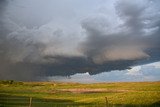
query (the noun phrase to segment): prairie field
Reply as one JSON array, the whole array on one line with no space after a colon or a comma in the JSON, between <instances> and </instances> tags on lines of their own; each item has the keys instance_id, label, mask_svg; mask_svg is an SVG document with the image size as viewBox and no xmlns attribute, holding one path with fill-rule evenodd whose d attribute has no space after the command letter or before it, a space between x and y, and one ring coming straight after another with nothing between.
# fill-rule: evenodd
<instances>
[{"instance_id":1,"label":"prairie field","mask_svg":"<svg viewBox=\"0 0 160 107\"><path fill-rule=\"evenodd\" d=\"M55 82L29 82L7 81L0 81L0 107L54 107L137 107L159 107L160 105L160 82L121 82L101 83L84 84L78 83Z\"/></svg>"}]
</instances>

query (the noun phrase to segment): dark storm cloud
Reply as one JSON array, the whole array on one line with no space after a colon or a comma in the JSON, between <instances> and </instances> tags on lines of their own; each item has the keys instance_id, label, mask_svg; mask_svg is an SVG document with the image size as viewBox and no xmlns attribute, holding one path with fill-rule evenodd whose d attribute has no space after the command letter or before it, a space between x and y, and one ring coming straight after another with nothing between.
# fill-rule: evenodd
<instances>
[{"instance_id":1,"label":"dark storm cloud","mask_svg":"<svg viewBox=\"0 0 160 107\"><path fill-rule=\"evenodd\" d=\"M110 61L123 60L132 60L147 59L151 59L156 56L154 54L159 54L159 25L157 25L157 22L159 22L159 17L160 17L159 13L157 14L155 19L152 19L151 16L153 17L151 14L155 15L154 14L160 10L151 11L151 12L152 13L148 13L146 12L150 12L148 8L147 7L152 5L153 2L145 1L141 2L137 1L121 0L119 0L116 5L116 10L117 14L122 22L122 23L115 27L111 27L113 30L117 30L118 31L108 32L105 31L110 31L110 25L111 26L110 22L106 22L107 18L106 17L98 16L90 18L87 19L82 22L82 26L85 30L87 35L88 35L87 40L83 44L82 49L87 56L92 58L92 60L96 63L102 63ZM157 61L160 58L156 55ZM155 25L155 20L157 20ZM157 50L157 52L154 51Z\"/></svg>"},{"instance_id":2,"label":"dark storm cloud","mask_svg":"<svg viewBox=\"0 0 160 107\"><path fill-rule=\"evenodd\" d=\"M122 70L130 68L130 66L158 61L160 60L160 28L160 11L156 0L137 0L133 1L125 0L120 0L116 2L113 8L116 9L111 14L99 12L86 18L91 7L87 6L85 8L85 12L82 8L82 13L76 10L79 3L76 2L71 0L67 2L64 0L65 6L60 2L56 0L54 1L46 1L40 0L30 4L30 2L17 0L13 1L1 0L0 3L0 49L0 79L34 80L36 80L42 77L54 75L68 76L72 74L89 72L91 74L95 74L106 71L117 70ZM97 4L97 1L87 1L87 3L93 3ZM84 0L79 4L85 4ZM80 24L79 18L82 19ZM54 3L54 6L50 5Z\"/></svg>"}]
</instances>

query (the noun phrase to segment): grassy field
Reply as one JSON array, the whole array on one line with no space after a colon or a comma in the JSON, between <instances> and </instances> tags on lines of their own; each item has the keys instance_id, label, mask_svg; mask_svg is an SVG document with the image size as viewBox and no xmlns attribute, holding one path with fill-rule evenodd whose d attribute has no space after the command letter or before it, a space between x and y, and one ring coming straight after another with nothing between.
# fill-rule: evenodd
<instances>
[{"instance_id":1,"label":"grassy field","mask_svg":"<svg viewBox=\"0 0 160 107\"><path fill-rule=\"evenodd\" d=\"M26 82L6 81L0 81L0 107L27 107L29 106L30 98L32 98L32 107L105 107L106 105L106 96L108 102L107 106L119 107L123 106L124 107L135 107L135 106L139 107L143 106L150 107L159 107L160 105L160 82L126 82L104 83L87 84L73 83L69 83L47 82Z\"/></svg>"}]
</instances>

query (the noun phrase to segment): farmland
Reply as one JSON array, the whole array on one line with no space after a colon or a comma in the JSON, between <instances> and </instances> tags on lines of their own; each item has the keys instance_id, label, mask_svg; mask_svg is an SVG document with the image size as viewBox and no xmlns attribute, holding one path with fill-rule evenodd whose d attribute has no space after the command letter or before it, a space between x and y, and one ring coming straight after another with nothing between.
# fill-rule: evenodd
<instances>
[{"instance_id":1,"label":"farmland","mask_svg":"<svg viewBox=\"0 0 160 107\"><path fill-rule=\"evenodd\" d=\"M31 104L32 107L103 107L107 106L122 107L120 106L126 107L139 106L137 107L144 106L151 106L156 107L160 106L160 82L122 82L104 83L100 83L84 84L76 83L54 82L28 82L8 81L0 81L0 107L28 107L31 99L32 99Z\"/></svg>"}]
</instances>

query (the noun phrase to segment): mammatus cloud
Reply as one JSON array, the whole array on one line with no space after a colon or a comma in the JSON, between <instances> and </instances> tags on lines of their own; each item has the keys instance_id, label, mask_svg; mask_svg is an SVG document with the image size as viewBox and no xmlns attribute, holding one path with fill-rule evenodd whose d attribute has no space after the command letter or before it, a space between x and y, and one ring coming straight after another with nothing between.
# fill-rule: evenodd
<instances>
[{"instance_id":1,"label":"mammatus cloud","mask_svg":"<svg viewBox=\"0 0 160 107\"><path fill-rule=\"evenodd\" d=\"M160 29L159 31L160 23L160 9L158 5L159 1L157 0L138 0L132 1L126 0L110 1L106 2L102 1L75 1L71 0L66 2L65 0L60 2L58 0L50 1L37 0L30 2L32 1L17 0L13 1L7 0L2 0L0 3L0 55L1 62L0 73L0 79L2 79L34 80L38 77L44 77L50 75L59 75L66 76L81 73L89 72L89 74L95 74L106 71L127 69L131 66L158 61L160 60L159 52L160 54ZM83 10L79 4L83 4ZM86 3L90 3L89 7ZM61 6L65 3L65 6Z\"/></svg>"}]
</instances>

